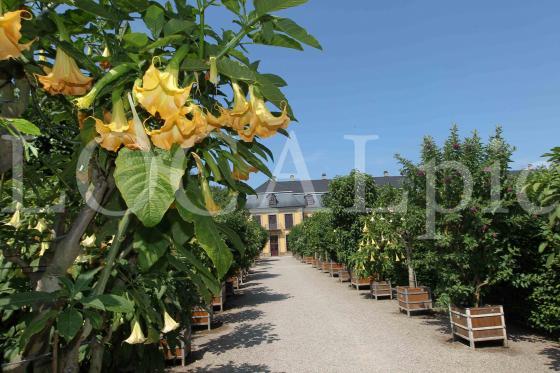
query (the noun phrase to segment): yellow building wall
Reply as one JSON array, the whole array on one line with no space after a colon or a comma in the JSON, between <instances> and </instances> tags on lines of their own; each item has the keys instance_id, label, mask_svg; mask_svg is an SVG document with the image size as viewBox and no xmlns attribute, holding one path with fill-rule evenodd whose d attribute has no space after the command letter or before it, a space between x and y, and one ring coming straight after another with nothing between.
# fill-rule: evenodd
<instances>
[{"instance_id":1,"label":"yellow building wall","mask_svg":"<svg viewBox=\"0 0 560 373\"><path fill-rule=\"evenodd\" d=\"M272 213L254 214L260 216L262 226L269 232L269 235L278 235L278 255L282 256L287 254L288 250L287 239L290 229L286 229L285 224L285 214L292 214L293 218L293 226L300 224L303 220L303 215L302 211L288 211L282 212ZM278 230L269 230L269 215L276 215L277 226ZM265 246L263 250L263 256L271 256L270 241L268 241Z\"/></svg>"}]
</instances>

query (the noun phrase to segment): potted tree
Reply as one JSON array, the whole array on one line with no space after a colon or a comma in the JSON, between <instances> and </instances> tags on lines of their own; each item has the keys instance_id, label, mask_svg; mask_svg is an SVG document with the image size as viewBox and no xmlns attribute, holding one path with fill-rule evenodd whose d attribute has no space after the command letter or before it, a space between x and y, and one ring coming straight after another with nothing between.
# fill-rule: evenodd
<instances>
[{"instance_id":1,"label":"potted tree","mask_svg":"<svg viewBox=\"0 0 560 373\"><path fill-rule=\"evenodd\" d=\"M405 161L404 173L407 177L407 187L416 205L428 206L427 217L432 218L432 228L428 230L423 244L419 245L416 257L418 266L425 276L430 276L434 282L440 303L449 305L453 337L466 340L473 349L477 341L502 340L505 346L507 339L503 308L499 305L487 305L481 300L492 286L510 278L518 245L514 232L519 228L520 217L526 214L516 202L508 170L512 149L504 140L499 127L484 145L477 133L463 140L459 138L458 131L455 126L443 147L439 148L431 138L425 138L422 150L422 163L419 167ZM466 173L469 177L469 183L464 183ZM469 196L465 199L465 192L468 188Z\"/></svg>"}]
</instances>

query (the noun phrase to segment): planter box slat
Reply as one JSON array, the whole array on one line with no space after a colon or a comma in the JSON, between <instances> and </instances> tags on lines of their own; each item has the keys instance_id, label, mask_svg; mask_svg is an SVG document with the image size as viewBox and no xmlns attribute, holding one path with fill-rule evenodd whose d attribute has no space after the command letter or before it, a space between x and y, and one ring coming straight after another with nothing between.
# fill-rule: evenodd
<instances>
[{"instance_id":1,"label":"planter box slat","mask_svg":"<svg viewBox=\"0 0 560 373\"><path fill-rule=\"evenodd\" d=\"M222 313L224 306L226 299L226 291L225 284L222 284L221 290L220 294L215 295L212 299L211 303L213 308L218 307Z\"/></svg>"},{"instance_id":2,"label":"planter box slat","mask_svg":"<svg viewBox=\"0 0 560 373\"><path fill-rule=\"evenodd\" d=\"M473 308L462 308L454 306L449 306L451 328L453 339L459 337L469 342L469 346L474 349L476 347L475 343L478 342L496 340L502 340L504 346L507 346L507 336L503 306L493 306Z\"/></svg>"},{"instance_id":3,"label":"planter box slat","mask_svg":"<svg viewBox=\"0 0 560 373\"><path fill-rule=\"evenodd\" d=\"M341 282L346 282L350 281L350 274L345 266L342 266L339 271L338 274L338 280Z\"/></svg>"},{"instance_id":4,"label":"planter box slat","mask_svg":"<svg viewBox=\"0 0 560 373\"><path fill-rule=\"evenodd\" d=\"M392 299L392 292L391 285L390 281L375 281L371 283L371 296L377 300L381 297L389 297L389 299Z\"/></svg>"},{"instance_id":5,"label":"planter box slat","mask_svg":"<svg viewBox=\"0 0 560 373\"><path fill-rule=\"evenodd\" d=\"M209 306L208 309L201 307L197 307L193 308L191 315L191 324L194 326L206 326L210 331L213 317L213 313L212 306Z\"/></svg>"},{"instance_id":6,"label":"planter box slat","mask_svg":"<svg viewBox=\"0 0 560 373\"><path fill-rule=\"evenodd\" d=\"M432 309L432 302L430 289L427 287L422 287L424 286L414 288L401 286L397 286L397 295L399 307L399 310L407 313L407 316L411 316L411 312L424 311Z\"/></svg>"},{"instance_id":7,"label":"planter box slat","mask_svg":"<svg viewBox=\"0 0 560 373\"><path fill-rule=\"evenodd\" d=\"M339 275L339 271L344 267L343 265L338 263L332 262L329 270L331 278L332 277L338 277Z\"/></svg>"},{"instance_id":8,"label":"planter box slat","mask_svg":"<svg viewBox=\"0 0 560 373\"><path fill-rule=\"evenodd\" d=\"M373 280L372 276L365 278L359 278L351 274L350 285L350 286L355 287L359 294L361 288L367 287L371 287L371 283Z\"/></svg>"}]
</instances>

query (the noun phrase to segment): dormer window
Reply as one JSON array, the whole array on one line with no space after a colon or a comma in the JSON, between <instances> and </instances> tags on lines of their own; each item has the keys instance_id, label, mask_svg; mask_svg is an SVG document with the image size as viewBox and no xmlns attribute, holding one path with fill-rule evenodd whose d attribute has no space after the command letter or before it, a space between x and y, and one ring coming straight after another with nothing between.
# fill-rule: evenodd
<instances>
[{"instance_id":1,"label":"dormer window","mask_svg":"<svg viewBox=\"0 0 560 373\"><path fill-rule=\"evenodd\" d=\"M313 196L314 195L308 194L304 196L306 206L311 206L315 204L315 200Z\"/></svg>"},{"instance_id":2,"label":"dormer window","mask_svg":"<svg viewBox=\"0 0 560 373\"><path fill-rule=\"evenodd\" d=\"M272 206L276 206L278 203L278 201L275 195L274 194L270 194L268 198L268 205L272 207Z\"/></svg>"}]
</instances>

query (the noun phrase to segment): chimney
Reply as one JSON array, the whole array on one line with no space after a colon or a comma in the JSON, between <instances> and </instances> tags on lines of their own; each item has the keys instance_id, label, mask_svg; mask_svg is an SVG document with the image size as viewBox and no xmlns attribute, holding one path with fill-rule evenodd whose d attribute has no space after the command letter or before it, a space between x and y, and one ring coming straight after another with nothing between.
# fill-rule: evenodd
<instances>
[{"instance_id":1,"label":"chimney","mask_svg":"<svg viewBox=\"0 0 560 373\"><path fill-rule=\"evenodd\" d=\"M384 171L383 173L384 177L388 177L389 176L389 172L388 171Z\"/></svg>"},{"instance_id":2,"label":"chimney","mask_svg":"<svg viewBox=\"0 0 560 373\"><path fill-rule=\"evenodd\" d=\"M290 180L293 181L295 180L295 176L294 175L290 175Z\"/></svg>"},{"instance_id":3,"label":"chimney","mask_svg":"<svg viewBox=\"0 0 560 373\"><path fill-rule=\"evenodd\" d=\"M321 177L322 177L323 180L326 180L327 178L327 174L326 173L322 173Z\"/></svg>"}]
</instances>

